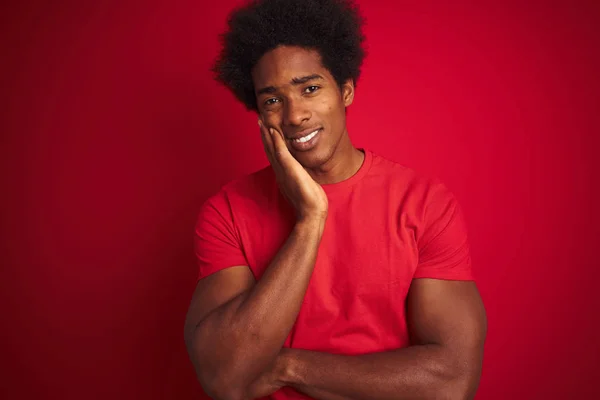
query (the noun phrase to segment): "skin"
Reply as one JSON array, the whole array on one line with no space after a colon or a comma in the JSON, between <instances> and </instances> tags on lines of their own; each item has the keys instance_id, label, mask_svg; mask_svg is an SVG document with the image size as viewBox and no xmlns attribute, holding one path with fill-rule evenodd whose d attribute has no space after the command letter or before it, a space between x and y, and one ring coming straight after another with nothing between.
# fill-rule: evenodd
<instances>
[{"instance_id":1,"label":"skin","mask_svg":"<svg viewBox=\"0 0 600 400\"><path fill-rule=\"evenodd\" d=\"M293 149L289 140L284 140L289 152L317 183L324 184L340 182L352 176L362 164L365 155L351 144L346 126L345 108L351 105L354 98L354 85L350 78L340 88L331 74L321 63L318 51L288 46L280 46L264 55L253 68L252 76L257 96L259 117L266 127L274 130L284 139L308 128L322 127L318 144L316 148L306 152L298 152ZM293 78L303 78L315 75L321 76L298 84L293 82Z\"/></svg>"},{"instance_id":2,"label":"skin","mask_svg":"<svg viewBox=\"0 0 600 400\"><path fill-rule=\"evenodd\" d=\"M321 62L318 52L290 46L283 46L266 53L251 72L257 96L261 139L281 190L297 211L297 223L288 239L271 262L260 281L256 282L247 266L231 266L199 281L186 318L185 336L189 354L204 390L213 398L231 400L251 399L269 395L284 386L290 386L314 398L325 400L354 399L420 399L424 398L463 399L472 397L479 381L486 328L485 312L475 283L418 278L413 281L407 298L408 326L413 344L408 348L359 356L345 356L302 350L281 348L298 314L313 270L317 252L327 218L328 202L320 184L333 183L349 178L360 168L364 155L351 144L345 124L345 108L352 103L354 92L352 81L348 80L340 88ZM304 128L323 127L318 145L310 151L296 152L287 139ZM309 80L298 79L313 75L322 77Z\"/></svg>"},{"instance_id":3,"label":"skin","mask_svg":"<svg viewBox=\"0 0 600 400\"><path fill-rule=\"evenodd\" d=\"M480 379L484 342L487 328L485 311L474 282L446 281L431 279L415 279L412 285L407 300L409 331L414 343L409 347L392 351L354 356L348 356L296 349L282 349L278 358L255 382L249 389L247 398L255 398L269 395L280 387L289 386L316 399L325 400L356 399L471 399L475 394Z\"/></svg>"}]
</instances>

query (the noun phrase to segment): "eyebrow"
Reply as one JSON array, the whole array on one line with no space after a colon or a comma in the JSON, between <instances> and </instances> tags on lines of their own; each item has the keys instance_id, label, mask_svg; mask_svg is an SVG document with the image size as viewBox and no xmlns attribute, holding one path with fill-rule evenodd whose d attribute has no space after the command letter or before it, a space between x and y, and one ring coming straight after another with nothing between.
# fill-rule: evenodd
<instances>
[{"instance_id":1,"label":"eyebrow","mask_svg":"<svg viewBox=\"0 0 600 400\"><path fill-rule=\"evenodd\" d=\"M324 80L324 79L321 75L317 74L313 74L311 75L300 77L296 77L291 80L291 84L294 85L300 85L312 80ZM277 88L274 86L270 86L262 88L261 89L257 91L257 95L260 95L265 93L270 94L271 94L277 91Z\"/></svg>"}]
</instances>

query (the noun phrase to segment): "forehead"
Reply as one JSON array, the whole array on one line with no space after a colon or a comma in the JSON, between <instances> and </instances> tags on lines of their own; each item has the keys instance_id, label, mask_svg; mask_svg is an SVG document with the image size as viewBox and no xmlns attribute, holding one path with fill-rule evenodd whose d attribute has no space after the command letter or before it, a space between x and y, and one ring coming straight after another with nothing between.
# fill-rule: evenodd
<instances>
[{"instance_id":1,"label":"forehead","mask_svg":"<svg viewBox=\"0 0 600 400\"><path fill-rule=\"evenodd\" d=\"M326 79L332 79L331 75L322 64L320 55L317 51L294 46L281 46L264 54L259 60L252 71L252 76L255 88L267 86L283 86L288 85L293 78L318 74L322 76Z\"/></svg>"}]
</instances>

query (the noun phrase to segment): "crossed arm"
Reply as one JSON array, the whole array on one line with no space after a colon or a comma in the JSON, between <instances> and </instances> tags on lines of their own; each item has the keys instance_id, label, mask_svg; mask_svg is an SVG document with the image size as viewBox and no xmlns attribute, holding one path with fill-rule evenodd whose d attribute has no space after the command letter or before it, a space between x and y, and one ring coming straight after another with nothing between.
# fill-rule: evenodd
<instances>
[{"instance_id":1,"label":"crossed arm","mask_svg":"<svg viewBox=\"0 0 600 400\"><path fill-rule=\"evenodd\" d=\"M412 282L407 301L408 324L412 343L409 347L393 351L355 356L346 356L292 349L280 349L290 327L278 325L281 331L277 333L257 332L253 310L247 307L248 314L238 314L254 292L255 307L262 301L285 313L283 306L273 298L261 295L261 289L267 289L268 282L261 286L255 283L248 268L243 266L220 271L200 281L190 307L186 324L186 343L203 388L214 398L226 400L250 399L268 395L285 386L289 386L314 398L322 400L362 399L467 399L473 396L479 381L486 328L485 310L474 282L417 279ZM260 315L262 323L268 318L280 319L278 311ZM283 265L286 259L284 249L278 260ZM300 279L301 293L306 282ZM214 379L217 375L228 377L222 380ZM296 274L302 275L302 268L296 268ZM246 321L247 327L242 327L239 321ZM277 259L271 268L277 270ZM264 328L272 325L260 323ZM223 345L222 341L229 341L229 345ZM307 274L313 270L307 267Z\"/></svg>"},{"instance_id":2,"label":"crossed arm","mask_svg":"<svg viewBox=\"0 0 600 400\"><path fill-rule=\"evenodd\" d=\"M292 349L282 349L278 362L272 370L266 370L263 378L268 380L279 379L282 383L319 400L366 399L466 399L473 397L479 382L486 329L485 312L475 285L471 282L447 281L428 279L417 279L412 283L407 304L410 332L413 342L410 347L393 351L354 356L347 356Z\"/></svg>"}]
</instances>

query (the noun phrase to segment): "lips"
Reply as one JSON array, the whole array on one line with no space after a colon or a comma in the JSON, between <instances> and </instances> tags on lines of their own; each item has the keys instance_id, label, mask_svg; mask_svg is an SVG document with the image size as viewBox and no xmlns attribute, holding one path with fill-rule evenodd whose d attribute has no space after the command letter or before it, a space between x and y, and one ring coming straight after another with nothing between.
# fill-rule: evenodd
<instances>
[{"instance_id":1,"label":"lips","mask_svg":"<svg viewBox=\"0 0 600 400\"><path fill-rule=\"evenodd\" d=\"M286 138L289 140L299 139L303 137L307 136L317 130L321 129L321 127L314 127L306 129L305 129L292 135L286 135Z\"/></svg>"},{"instance_id":2,"label":"lips","mask_svg":"<svg viewBox=\"0 0 600 400\"><path fill-rule=\"evenodd\" d=\"M297 153L294 154L298 154L301 152L305 152L309 151L313 149L317 146L320 141L321 134L323 130L321 129L316 129L307 135L303 137L307 138L302 141L296 139L292 139L288 141L290 147Z\"/></svg>"}]
</instances>

